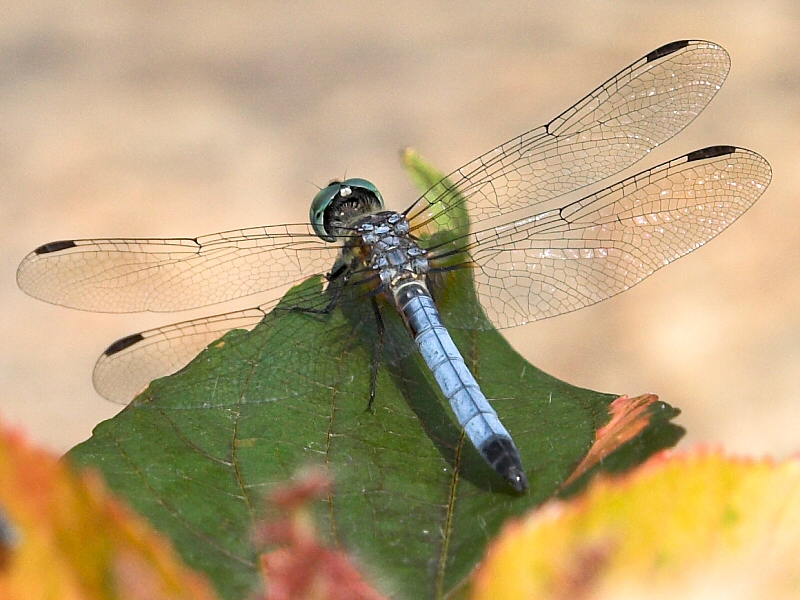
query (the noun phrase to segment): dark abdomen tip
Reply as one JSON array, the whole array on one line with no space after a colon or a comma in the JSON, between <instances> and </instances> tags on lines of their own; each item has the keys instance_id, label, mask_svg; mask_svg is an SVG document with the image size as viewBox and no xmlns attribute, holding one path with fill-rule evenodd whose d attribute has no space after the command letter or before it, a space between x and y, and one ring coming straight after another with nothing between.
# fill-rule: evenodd
<instances>
[{"instance_id":1,"label":"dark abdomen tip","mask_svg":"<svg viewBox=\"0 0 800 600\"><path fill-rule=\"evenodd\" d=\"M496 436L491 438L484 443L480 449L480 453L493 469L499 474L518 492L523 493L530 488L524 471L519 453L513 442L508 438Z\"/></svg>"}]
</instances>

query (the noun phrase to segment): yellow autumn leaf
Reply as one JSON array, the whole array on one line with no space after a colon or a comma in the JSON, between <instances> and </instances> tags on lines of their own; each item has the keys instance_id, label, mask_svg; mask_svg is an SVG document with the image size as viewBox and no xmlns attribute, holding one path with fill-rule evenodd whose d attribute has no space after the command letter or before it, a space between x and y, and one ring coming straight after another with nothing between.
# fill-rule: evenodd
<instances>
[{"instance_id":1,"label":"yellow autumn leaf","mask_svg":"<svg viewBox=\"0 0 800 600\"><path fill-rule=\"evenodd\" d=\"M696 451L684 454L661 454L627 477L596 479L583 496L567 501L552 501L520 520L509 523L489 549L485 561L473 576L471 593L474 600L554 599L697 598L800 599L800 457L780 461L732 459L719 452Z\"/></svg>"},{"instance_id":2,"label":"yellow autumn leaf","mask_svg":"<svg viewBox=\"0 0 800 600\"><path fill-rule=\"evenodd\" d=\"M39 599L80 600L122 599L129 600L213 600L217 597L205 578L186 567L165 537L153 530L146 522L109 493L99 477L90 473L77 473L65 462L42 450L31 447L21 435L7 432L0 428L0 598L19 600Z\"/></svg>"}]
</instances>

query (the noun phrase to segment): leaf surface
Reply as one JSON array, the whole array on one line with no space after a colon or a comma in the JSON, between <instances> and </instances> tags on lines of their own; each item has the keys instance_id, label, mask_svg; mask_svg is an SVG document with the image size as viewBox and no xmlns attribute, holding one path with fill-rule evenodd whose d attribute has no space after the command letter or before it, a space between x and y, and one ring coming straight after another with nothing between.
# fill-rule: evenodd
<instances>
[{"instance_id":1,"label":"leaf surface","mask_svg":"<svg viewBox=\"0 0 800 600\"><path fill-rule=\"evenodd\" d=\"M251 332L233 331L201 353L187 368L170 377L155 381L133 404L95 429L93 437L70 452L75 461L100 468L113 488L123 494L160 529L170 534L187 562L209 574L225 598L244 598L256 583L257 559L249 534L260 513L264 492L307 465L325 465L336 484L335 492L317 506L323 536L352 554L384 594L407 598L437 598L454 591L475 567L488 540L496 534L505 519L538 505L559 492L595 442L596 433L611 417L609 406L616 396L576 388L545 374L520 357L496 330L451 329L453 338L517 444L528 472L531 492L519 497L490 469L462 433L430 372L416 352L397 314L381 306L386 335L382 345L370 303L344 303L326 315L288 311L292 298L320 296L315 306L324 306L321 279L313 278L288 293L285 301ZM679 411L653 399L637 433L587 466L567 491L576 492L597 469L625 470L677 441L684 431L669 422ZM480 312L466 269L448 272L436 285L436 299L444 318L475 315L464 321L479 322ZM406 163L423 186L441 175L416 156L406 155ZM433 219L430 238L447 240L447 223ZM373 372L377 373L374 405L368 410Z\"/></svg>"},{"instance_id":2,"label":"leaf surface","mask_svg":"<svg viewBox=\"0 0 800 600\"><path fill-rule=\"evenodd\" d=\"M585 495L572 501L556 501L506 525L499 539L491 544L486 559L474 576L471 597L475 600L491 599L634 598L797 598L800 593L800 460L794 458L783 461L733 459L716 452L697 451L683 455L657 457L630 475L616 479L596 479Z\"/></svg>"}]
</instances>

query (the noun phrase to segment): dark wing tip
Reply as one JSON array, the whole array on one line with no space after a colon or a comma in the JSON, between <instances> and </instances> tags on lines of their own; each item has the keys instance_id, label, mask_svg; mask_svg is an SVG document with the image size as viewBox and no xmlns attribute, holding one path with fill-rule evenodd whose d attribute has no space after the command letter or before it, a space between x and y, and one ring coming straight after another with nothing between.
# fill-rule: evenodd
<instances>
[{"instance_id":1,"label":"dark wing tip","mask_svg":"<svg viewBox=\"0 0 800 600\"><path fill-rule=\"evenodd\" d=\"M720 145L718 146L713 146L694 151L686 155L687 162L689 162L711 158L735 153L738 149L733 146L726 146Z\"/></svg>"},{"instance_id":2,"label":"dark wing tip","mask_svg":"<svg viewBox=\"0 0 800 600\"><path fill-rule=\"evenodd\" d=\"M141 333L137 333L122 338L111 344L103 353L104 356L110 356L119 352L145 339Z\"/></svg>"},{"instance_id":3,"label":"dark wing tip","mask_svg":"<svg viewBox=\"0 0 800 600\"><path fill-rule=\"evenodd\" d=\"M44 244L35 249L34 253L38 255L56 252L77 246L74 240L62 240L60 241L56 241Z\"/></svg>"},{"instance_id":4,"label":"dark wing tip","mask_svg":"<svg viewBox=\"0 0 800 600\"><path fill-rule=\"evenodd\" d=\"M688 46L690 42L687 40L681 40L677 41L673 41L658 48L646 55L646 61L651 62L677 51Z\"/></svg>"}]
</instances>

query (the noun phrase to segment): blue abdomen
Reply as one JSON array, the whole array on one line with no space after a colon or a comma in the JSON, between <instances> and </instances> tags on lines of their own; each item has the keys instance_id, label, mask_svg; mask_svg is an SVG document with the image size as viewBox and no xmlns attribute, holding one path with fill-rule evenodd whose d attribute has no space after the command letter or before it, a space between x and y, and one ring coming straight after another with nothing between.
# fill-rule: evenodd
<instances>
[{"instance_id":1,"label":"blue abdomen","mask_svg":"<svg viewBox=\"0 0 800 600\"><path fill-rule=\"evenodd\" d=\"M442 322L438 311L429 292L421 281L411 280L400 285L394 293L395 302L423 358L430 369L465 433L487 462L518 491L523 492L529 488L519 453L509 433L500 421L495 411L483 393Z\"/></svg>"}]
</instances>

